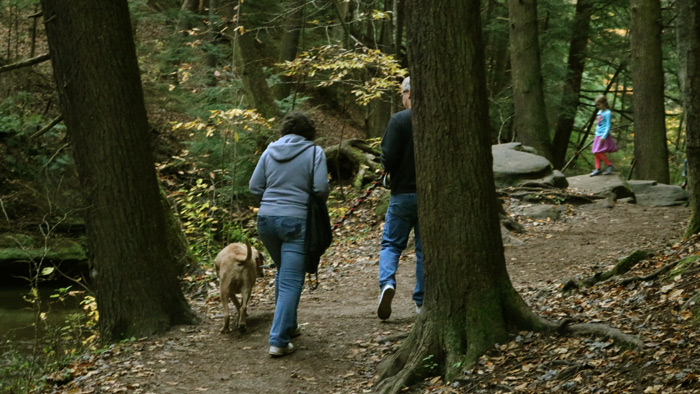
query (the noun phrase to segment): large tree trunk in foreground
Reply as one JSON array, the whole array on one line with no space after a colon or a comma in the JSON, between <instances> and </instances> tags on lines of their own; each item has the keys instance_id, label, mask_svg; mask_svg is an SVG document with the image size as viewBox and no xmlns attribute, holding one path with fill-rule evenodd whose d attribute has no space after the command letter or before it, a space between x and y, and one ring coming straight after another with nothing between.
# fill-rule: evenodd
<instances>
[{"instance_id":1,"label":"large tree trunk in foreground","mask_svg":"<svg viewBox=\"0 0 700 394\"><path fill-rule=\"evenodd\" d=\"M686 232L687 236L700 232L700 19L700 7L695 0L679 0L677 4L678 8L679 24L683 28L678 37L679 45L679 63L684 68L678 71L684 75L682 89L684 111L687 115L686 129L687 133L687 143L686 154L688 162L688 189L690 194L691 218Z\"/></svg>"},{"instance_id":2,"label":"large tree trunk in foreground","mask_svg":"<svg viewBox=\"0 0 700 394\"><path fill-rule=\"evenodd\" d=\"M553 167L559 170L564 166L576 115L579 103L579 97L585 62L587 44L589 39L590 21L592 10L591 0L578 0L576 4L576 11L572 31L572 35L569 52L567 73L562 96L559 116L553 140Z\"/></svg>"},{"instance_id":3,"label":"large tree trunk in foreground","mask_svg":"<svg viewBox=\"0 0 700 394\"><path fill-rule=\"evenodd\" d=\"M670 180L669 174L667 142L665 124L664 93L664 79L662 63L661 32L662 28L661 13L661 6L659 0L630 0L631 23L630 32L632 77L634 89L633 101L634 109L634 148L636 161L635 174L637 179L654 180L658 182L668 184Z\"/></svg>"},{"instance_id":4,"label":"large tree trunk in foreground","mask_svg":"<svg viewBox=\"0 0 700 394\"><path fill-rule=\"evenodd\" d=\"M514 127L517 140L536 149L538 154L551 161L553 156L545 105L541 70L540 53L538 33L537 4L536 0L509 0L510 45L511 69L513 83Z\"/></svg>"},{"instance_id":5,"label":"large tree trunk in foreground","mask_svg":"<svg viewBox=\"0 0 700 394\"><path fill-rule=\"evenodd\" d=\"M448 380L456 376L496 343L508 341L508 333L516 330L546 328L548 324L532 312L512 286L506 267L499 226L497 197L495 192L488 124L488 114L479 4L479 0L441 0L432 2L408 2L409 54L411 72L414 134L419 205L419 219L425 256L425 294L424 307L409 337L397 352L382 363L378 385L381 391L392 393L427 376L444 375ZM460 37L460 40L445 40L444 37Z\"/></svg>"},{"instance_id":6,"label":"large tree trunk in foreground","mask_svg":"<svg viewBox=\"0 0 700 394\"><path fill-rule=\"evenodd\" d=\"M103 341L115 341L134 336L138 337L165 330L176 324L191 323L194 317L183 295L176 275L175 258L168 248L165 217L162 207L152 155L150 137L126 0L98 2L87 0L42 0L43 13L62 111L88 206L86 214L92 275L100 315L99 324Z\"/></svg>"}]
</instances>

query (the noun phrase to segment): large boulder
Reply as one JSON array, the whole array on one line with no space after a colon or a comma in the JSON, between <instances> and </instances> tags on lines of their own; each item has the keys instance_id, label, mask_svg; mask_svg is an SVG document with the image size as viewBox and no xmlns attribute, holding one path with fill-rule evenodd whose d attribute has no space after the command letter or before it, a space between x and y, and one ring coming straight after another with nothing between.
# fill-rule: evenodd
<instances>
[{"instance_id":1,"label":"large boulder","mask_svg":"<svg viewBox=\"0 0 700 394\"><path fill-rule=\"evenodd\" d=\"M679 186L673 185L662 184L649 180L632 180L627 182L629 186L635 194L637 203L641 205L650 206L672 206L686 204L689 197L688 192Z\"/></svg>"},{"instance_id":2,"label":"large boulder","mask_svg":"<svg viewBox=\"0 0 700 394\"><path fill-rule=\"evenodd\" d=\"M655 207L664 206L672 206L684 204L688 201L688 193L679 186L672 185L660 184L655 181L645 180L634 180L626 181L616 174L607 176L605 175L595 176L583 175L567 178L569 182L570 188L576 189L582 193L589 194L599 197L605 197L617 200L625 198L630 198L639 205Z\"/></svg>"},{"instance_id":3,"label":"large boulder","mask_svg":"<svg viewBox=\"0 0 700 394\"><path fill-rule=\"evenodd\" d=\"M569 188L577 191L583 194L589 194L596 197L603 198L611 198L615 200L626 198L635 199L635 194L624 180L616 173L611 175L602 175L596 176L582 175L567 178L569 184Z\"/></svg>"},{"instance_id":4,"label":"large boulder","mask_svg":"<svg viewBox=\"0 0 700 394\"><path fill-rule=\"evenodd\" d=\"M545 158L536 154L532 148L526 147L519 143L515 142L511 143L492 145L493 165L493 169L496 187L503 188L528 184L542 184L548 186L563 188L567 187L568 183L564 175L558 171L554 171L550 162Z\"/></svg>"}]
</instances>

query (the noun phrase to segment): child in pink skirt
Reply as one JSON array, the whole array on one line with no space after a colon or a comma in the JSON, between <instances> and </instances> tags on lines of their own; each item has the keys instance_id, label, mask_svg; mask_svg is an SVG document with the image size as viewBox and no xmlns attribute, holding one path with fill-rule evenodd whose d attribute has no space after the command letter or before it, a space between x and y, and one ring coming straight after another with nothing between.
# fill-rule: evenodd
<instances>
[{"instance_id":1,"label":"child in pink skirt","mask_svg":"<svg viewBox=\"0 0 700 394\"><path fill-rule=\"evenodd\" d=\"M594 155L595 169L589 176L594 176L602 174L610 175L615 168L605 154L617 151L617 147L613 138L610 134L611 112L608 107L608 101L604 95L599 95L595 101L596 108L598 109L596 123L596 128L592 151ZM605 172L601 171L601 159L606 165Z\"/></svg>"}]
</instances>

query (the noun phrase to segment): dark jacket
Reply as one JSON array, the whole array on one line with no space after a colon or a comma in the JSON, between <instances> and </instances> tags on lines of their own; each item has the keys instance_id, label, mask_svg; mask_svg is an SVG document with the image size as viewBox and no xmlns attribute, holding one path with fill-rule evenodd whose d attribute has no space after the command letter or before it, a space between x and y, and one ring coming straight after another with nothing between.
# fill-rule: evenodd
<instances>
[{"instance_id":1,"label":"dark jacket","mask_svg":"<svg viewBox=\"0 0 700 394\"><path fill-rule=\"evenodd\" d=\"M391 117L384 134L381 144L382 148L381 161L384 168L390 173L391 193L393 194L416 193L416 181L413 140L411 117L411 109L406 109L395 114Z\"/></svg>"}]
</instances>

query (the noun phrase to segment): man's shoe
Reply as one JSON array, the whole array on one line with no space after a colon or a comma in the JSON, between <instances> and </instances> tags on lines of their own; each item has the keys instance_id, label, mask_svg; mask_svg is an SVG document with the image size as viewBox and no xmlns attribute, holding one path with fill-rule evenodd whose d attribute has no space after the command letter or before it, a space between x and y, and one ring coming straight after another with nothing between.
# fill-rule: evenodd
<instances>
[{"instance_id":1,"label":"man's shoe","mask_svg":"<svg viewBox=\"0 0 700 394\"><path fill-rule=\"evenodd\" d=\"M279 357L293 353L296 349L294 347L291 342L285 347L270 346L269 351L269 353L271 357Z\"/></svg>"},{"instance_id":2,"label":"man's shoe","mask_svg":"<svg viewBox=\"0 0 700 394\"><path fill-rule=\"evenodd\" d=\"M416 305L416 314L420 314L422 310L422 305Z\"/></svg>"},{"instance_id":3,"label":"man's shoe","mask_svg":"<svg viewBox=\"0 0 700 394\"><path fill-rule=\"evenodd\" d=\"M603 172L599 169L595 169L589 176L595 176L603 174L601 173Z\"/></svg>"},{"instance_id":4,"label":"man's shoe","mask_svg":"<svg viewBox=\"0 0 700 394\"><path fill-rule=\"evenodd\" d=\"M606 175L611 175L615 168L613 167L615 166L609 165L605 170L603 174Z\"/></svg>"},{"instance_id":5,"label":"man's shoe","mask_svg":"<svg viewBox=\"0 0 700 394\"><path fill-rule=\"evenodd\" d=\"M385 320L389 318L392 312L391 308L391 304L393 297L395 293L395 288L391 285L385 285L380 296L379 305L377 311L377 315L381 320Z\"/></svg>"}]
</instances>

